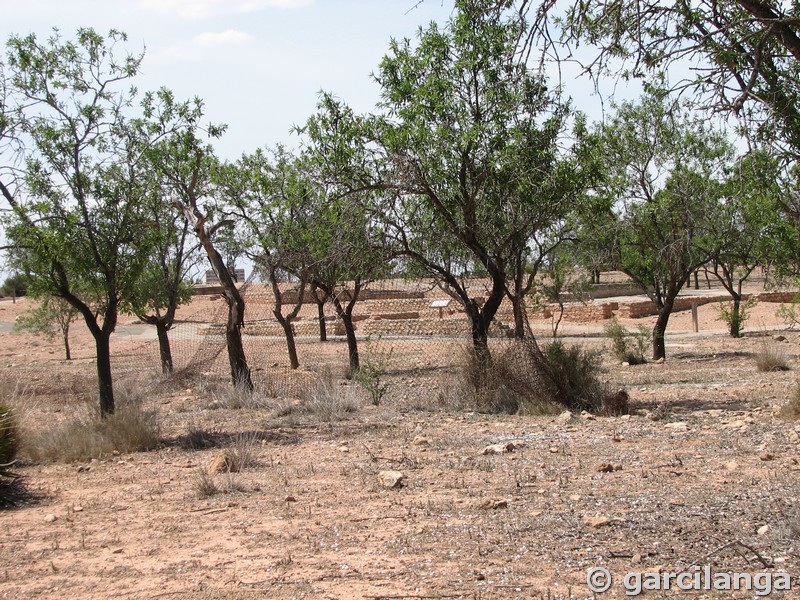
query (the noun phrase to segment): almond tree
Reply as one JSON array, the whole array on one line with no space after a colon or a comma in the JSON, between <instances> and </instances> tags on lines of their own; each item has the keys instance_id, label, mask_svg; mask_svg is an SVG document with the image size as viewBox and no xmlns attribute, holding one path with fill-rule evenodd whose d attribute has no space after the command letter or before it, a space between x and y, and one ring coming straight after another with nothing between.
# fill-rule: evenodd
<instances>
[{"instance_id":1,"label":"almond tree","mask_svg":"<svg viewBox=\"0 0 800 600\"><path fill-rule=\"evenodd\" d=\"M665 358L664 335L677 297L691 273L711 259L716 253L715 221L724 193L726 170L732 162L733 150L724 135L707 127L706 123L690 115L682 105L655 90L643 97L639 103L622 103L605 125L599 126L600 152L607 164L604 193L619 217L613 247L620 253L617 261L621 269L637 283L656 305L658 313L653 330L653 360Z\"/></svg>"},{"instance_id":2,"label":"almond tree","mask_svg":"<svg viewBox=\"0 0 800 600\"><path fill-rule=\"evenodd\" d=\"M253 390L251 374L245 354L242 339L242 329L244 325L245 303L232 274L218 248L218 234L221 228L232 227L234 223L224 216L224 207L219 205L216 179L219 163L211 145L203 141L203 135L212 139L223 135L225 127L210 125L204 130L200 125L203 114L202 102L198 99L189 102L177 103L169 92L163 89L160 96L161 112L164 116L179 115L188 123L188 127L167 135L157 144L153 146L148 155L149 163L163 182L173 208L185 216L221 285L228 312L226 327L226 343L233 385L248 390Z\"/></svg>"},{"instance_id":3,"label":"almond tree","mask_svg":"<svg viewBox=\"0 0 800 600\"><path fill-rule=\"evenodd\" d=\"M121 301L136 284L143 267L143 252L149 245L138 204L146 191L140 186L142 141L133 135L125 112L135 100L127 82L138 72L142 56L120 55L116 45L126 40L124 34L113 30L105 38L91 29L80 29L74 40L64 40L57 31L43 43L35 35L9 38L6 61L7 101L13 109L5 114L15 121L25 180L15 191L5 184L0 188L11 209L4 220L13 260L33 277L33 295L61 297L78 311L95 339L100 405L103 416L115 411L109 341L116 327Z\"/></svg>"}]
</instances>

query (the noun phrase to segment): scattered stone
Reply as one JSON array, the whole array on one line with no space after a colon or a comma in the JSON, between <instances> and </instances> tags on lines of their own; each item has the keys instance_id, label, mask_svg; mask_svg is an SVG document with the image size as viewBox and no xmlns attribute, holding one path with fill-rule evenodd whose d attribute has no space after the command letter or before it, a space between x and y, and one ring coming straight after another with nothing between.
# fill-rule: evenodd
<instances>
[{"instance_id":1,"label":"scattered stone","mask_svg":"<svg viewBox=\"0 0 800 600\"><path fill-rule=\"evenodd\" d=\"M576 502L580 501L581 500L581 496L577 494L574 494L569 497L571 501Z\"/></svg>"},{"instance_id":2,"label":"scattered stone","mask_svg":"<svg viewBox=\"0 0 800 600\"><path fill-rule=\"evenodd\" d=\"M676 421L678 422L673 422L665 424L664 428L670 431L679 432L685 432L689 430L688 423L681 421Z\"/></svg>"},{"instance_id":3,"label":"scattered stone","mask_svg":"<svg viewBox=\"0 0 800 600\"><path fill-rule=\"evenodd\" d=\"M559 449L556 447L550 447L549 450L549 452L554 454L559 452Z\"/></svg>"},{"instance_id":4,"label":"scattered stone","mask_svg":"<svg viewBox=\"0 0 800 600\"><path fill-rule=\"evenodd\" d=\"M481 503L479 507L483 509L494 510L508 507L508 501L504 499L487 499Z\"/></svg>"},{"instance_id":5,"label":"scattered stone","mask_svg":"<svg viewBox=\"0 0 800 600\"><path fill-rule=\"evenodd\" d=\"M730 461L724 464L724 466L725 470L733 472L733 471L737 471L739 468L739 463L735 461Z\"/></svg>"},{"instance_id":6,"label":"scattered stone","mask_svg":"<svg viewBox=\"0 0 800 600\"><path fill-rule=\"evenodd\" d=\"M78 473L89 472L91 469L92 468L88 465L82 465L78 467L77 471Z\"/></svg>"},{"instance_id":7,"label":"scattered stone","mask_svg":"<svg viewBox=\"0 0 800 600\"><path fill-rule=\"evenodd\" d=\"M417 436L412 440L412 444L415 446L426 446L430 444L429 440L425 437L421 436Z\"/></svg>"},{"instance_id":8,"label":"scattered stone","mask_svg":"<svg viewBox=\"0 0 800 600\"><path fill-rule=\"evenodd\" d=\"M348 453L350 452L350 448L348 446L342 445L344 446L340 446L336 449L340 452L344 453Z\"/></svg>"},{"instance_id":9,"label":"scattered stone","mask_svg":"<svg viewBox=\"0 0 800 600\"><path fill-rule=\"evenodd\" d=\"M513 442L508 442L504 443L490 445L484 448L482 452L483 455L502 454L512 452L517 448Z\"/></svg>"},{"instance_id":10,"label":"scattered stone","mask_svg":"<svg viewBox=\"0 0 800 600\"><path fill-rule=\"evenodd\" d=\"M583 523L587 526L595 529L610 525L612 521L610 517L604 516L583 516Z\"/></svg>"},{"instance_id":11,"label":"scattered stone","mask_svg":"<svg viewBox=\"0 0 800 600\"><path fill-rule=\"evenodd\" d=\"M125 551L124 550L123 548L117 548L111 551L114 554L121 554Z\"/></svg>"},{"instance_id":12,"label":"scattered stone","mask_svg":"<svg viewBox=\"0 0 800 600\"><path fill-rule=\"evenodd\" d=\"M52 523L58 520L58 517L54 514L50 513L52 514L47 514L44 518L44 522L48 523Z\"/></svg>"},{"instance_id":13,"label":"scattered stone","mask_svg":"<svg viewBox=\"0 0 800 600\"><path fill-rule=\"evenodd\" d=\"M597 467L597 471L603 473L609 473L615 471L614 467L615 466L610 463L602 463Z\"/></svg>"},{"instance_id":14,"label":"scattered stone","mask_svg":"<svg viewBox=\"0 0 800 600\"><path fill-rule=\"evenodd\" d=\"M584 409L581 413L581 418L587 420L596 420L596 416L593 414L585 410Z\"/></svg>"},{"instance_id":15,"label":"scattered stone","mask_svg":"<svg viewBox=\"0 0 800 600\"><path fill-rule=\"evenodd\" d=\"M555 419L559 422L565 423L570 421L572 418L572 414L571 412L567 410L558 415L559 416Z\"/></svg>"},{"instance_id":16,"label":"scattered stone","mask_svg":"<svg viewBox=\"0 0 800 600\"><path fill-rule=\"evenodd\" d=\"M623 361L621 364L622 367L629 367L630 365L631 364L627 361Z\"/></svg>"},{"instance_id":17,"label":"scattered stone","mask_svg":"<svg viewBox=\"0 0 800 600\"><path fill-rule=\"evenodd\" d=\"M666 360L662 357L655 361L653 361L657 364L663 364L665 361Z\"/></svg>"},{"instance_id":18,"label":"scattered stone","mask_svg":"<svg viewBox=\"0 0 800 600\"><path fill-rule=\"evenodd\" d=\"M757 533L760 537L766 534L770 531L769 525L765 525L758 528Z\"/></svg>"},{"instance_id":19,"label":"scattered stone","mask_svg":"<svg viewBox=\"0 0 800 600\"><path fill-rule=\"evenodd\" d=\"M636 565L637 565L641 564L642 560L642 555L639 553L634 553L631 559L631 564Z\"/></svg>"},{"instance_id":20,"label":"scattered stone","mask_svg":"<svg viewBox=\"0 0 800 600\"><path fill-rule=\"evenodd\" d=\"M772 338L777 342L783 342L787 341L787 340L786 336L782 335L776 335Z\"/></svg>"},{"instance_id":21,"label":"scattered stone","mask_svg":"<svg viewBox=\"0 0 800 600\"><path fill-rule=\"evenodd\" d=\"M768 452L764 452L759 456L760 460L765 462L774 460L775 456L774 454Z\"/></svg>"},{"instance_id":22,"label":"scattered stone","mask_svg":"<svg viewBox=\"0 0 800 600\"><path fill-rule=\"evenodd\" d=\"M84 508L81 506L77 505L72 507L73 512L77 513L82 512L83 512Z\"/></svg>"},{"instance_id":23,"label":"scattered stone","mask_svg":"<svg viewBox=\"0 0 800 600\"><path fill-rule=\"evenodd\" d=\"M402 487L405 477L402 472L389 470L390 471L381 471L378 475L378 479L382 486L389 489Z\"/></svg>"},{"instance_id":24,"label":"scattered stone","mask_svg":"<svg viewBox=\"0 0 800 600\"><path fill-rule=\"evenodd\" d=\"M290 503L297 502L297 501L296 497L289 495L285 497L284 501L288 503Z\"/></svg>"},{"instance_id":25,"label":"scattered stone","mask_svg":"<svg viewBox=\"0 0 800 600\"><path fill-rule=\"evenodd\" d=\"M239 472L240 466L234 456L228 452L223 451L216 454L209 463L208 468L209 473Z\"/></svg>"}]
</instances>

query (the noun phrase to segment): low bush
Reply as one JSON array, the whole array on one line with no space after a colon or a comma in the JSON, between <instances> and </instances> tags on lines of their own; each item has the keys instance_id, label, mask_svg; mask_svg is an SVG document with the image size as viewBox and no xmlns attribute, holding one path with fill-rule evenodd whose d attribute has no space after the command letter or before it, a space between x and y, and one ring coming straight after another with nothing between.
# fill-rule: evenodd
<instances>
[{"instance_id":1,"label":"low bush","mask_svg":"<svg viewBox=\"0 0 800 600\"><path fill-rule=\"evenodd\" d=\"M788 371L790 369L785 351L778 343L771 339L765 339L760 343L760 347L755 356L758 371L763 372Z\"/></svg>"},{"instance_id":2,"label":"low bush","mask_svg":"<svg viewBox=\"0 0 800 600\"><path fill-rule=\"evenodd\" d=\"M491 357L480 356L470 347L465 352L461 391L451 392L448 397L462 398L461 406L484 412L498 413L502 412L529 415L547 415L558 414L564 410L600 412L608 391L598 376L601 371L599 354L576 346L567 346L557 340L541 349L533 339L512 341ZM471 407L462 400L470 393L474 399ZM447 402L451 406L455 406L454 402Z\"/></svg>"},{"instance_id":3,"label":"low bush","mask_svg":"<svg viewBox=\"0 0 800 600\"><path fill-rule=\"evenodd\" d=\"M594 413L602 412L604 406L604 402L609 396L607 385L600 380L601 366L601 357L598 351L587 350L577 345L568 346L558 340L546 346L543 351L544 366L555 389L557 402L572 411L580 412L584 410Z\"/></svg>"},{"instance_id":4,"label":"low bush","mask_svg":"<svg viewBox=\"0 0 800 600\"><path fill-rule=\"evenodd\" d=\"M330 369L323 369L318 377L305 392L303 403L294 407L296 412L301 412L311 415L323 422L332 422L345 419L347 415L356 412L359 408L360 402L353 386L349 385L340 385Z\"/></svg>"},{"instance_id":5,"label":"low bush","mask_svg":"<svg viewBox=\"0 0 800 600\"><path fill-rule=\"evenodd\" d=\"M620 361L629 363L631 365L643 364L646 362L645 353L647 347L651 341L652 332L644 325L639 325L636 332L630 332L614 317L604 328L604 332L611 342L611 346L612 354Z\"/></svg>"},{"instance_id":6,"label":"low bush","mask_svg":"<svg viewBox=\"0 0 800 600\"><path fill-rule=\"evenodd\" d=\"M122 385L118 387L115 413L103 418L96 407L96 402L76 408L76 415L71 419L46 431L32 432L26 437L22 449L27 458L35 462L78 462L110 455L114 452L125 453L151 450L160 444L160 428L156 412L143 407L141 388L128 388Z\"/></svg>"}]
</instances>

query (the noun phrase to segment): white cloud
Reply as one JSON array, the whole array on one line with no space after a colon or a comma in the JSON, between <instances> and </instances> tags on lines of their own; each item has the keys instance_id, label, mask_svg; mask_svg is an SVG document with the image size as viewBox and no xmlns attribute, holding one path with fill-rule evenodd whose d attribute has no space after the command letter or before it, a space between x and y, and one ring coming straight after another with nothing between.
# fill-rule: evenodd
<instances>
[{"instance_id":1,"label":"white cloud","mask_svg":"<svg viewBox=\"0 0 800 600\"><path fill-rule=\"evenodd\" d=\"M193 37L190 44L199 47L204 47L231 46L231 45L240 46L251 42L254 38L247 33L231 29L221 32L204 32Z\"/></svg>"},{"instance_id":2,"label":"white cloud","mask_svg":"<svg viewBox=\"0 0 800 600\"><path fill-rule=\"evenodd\" d=\"M244 46L253 42L254 38L250 34L232 29L221 32L204 32L197 35L187 41L175 43L161 51L157 51L154 58L159 61L201 60L212 50L219 52L221 49Z\"/></svg>"},{"instance_id":3,"label":"white cloud","mask_svg":"<svg viewBox=\"0 0 800 600\"><path fill-rule=\"evenodd\" d=\"M226 14L247 13L254 12L269 8L291 9L306 6L313 4L315 0L138 0L142 8L170 14L174 14L186 19L203 19Z\"/></svg>"}]
</instances>

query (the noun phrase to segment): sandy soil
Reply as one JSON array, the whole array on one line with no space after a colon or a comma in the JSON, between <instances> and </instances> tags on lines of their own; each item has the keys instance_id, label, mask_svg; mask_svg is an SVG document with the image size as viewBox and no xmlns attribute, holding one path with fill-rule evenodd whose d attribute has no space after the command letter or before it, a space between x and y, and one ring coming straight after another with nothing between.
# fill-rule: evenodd
<instances>
[{"instance_id":1,"label":"sandy soil","mask_svg":"<svg viewBox=\"0 0 800 600\"><path fill-rule=\"evenodd\" d=\"M623 574L688 571L707 566L715 573L797 573L800 566L800 426L776 414L795 392L800 333L783 330L772 303L754 307L746 338L729 339L712 306L700 307L700 334L692 333L689 313L677 313L670 322L666 363L626 367L606 355L608 385L627 389L634 414L611 418L489 415L454 410L438 400L455 389L451 370L399 369L390 378L390 391L380 406L372 406L354 386L345 396L360 399L357 409L332 422L292 409L299 400L274 398L257 407L234 409L219 403L224 376L147 386L147 406L158 411L162 428L160 448L149 452L107 456L80 464L23 464L16 469L33 498L0 514L0 598L50 597L55 598L592 598L585 577L590 567L606 567L616 579L604 598L626 598ZM48 430L70 417L93 392L91 338L76 324L73 337L74 361L63 361L59 344L10 330L15 317L29 305L0 301L0 382L6 396L15 394L25 430ZM208 466L224 448L250 446L254 462L240 472L212 476L221 493L203 498L199 487ZM602 348L601 323L563 324L568 339ZM793 371L760 373L753 357L766 347L784 354ZM688 596L707 598L753 598L754 592L702 592ZM389 488L381 482L381 471L401 471L402 486ZM207 315L213 300L197 299L185 314ZM512 442L514 451L483 455L486 446ZM794 580L795 590L772 593L775 598L800 598L800 581ZM674 590L647 594L653 598L686 596ZM198 437L211 447L187 450Z\"/></svg>"}]
</instances>

